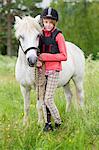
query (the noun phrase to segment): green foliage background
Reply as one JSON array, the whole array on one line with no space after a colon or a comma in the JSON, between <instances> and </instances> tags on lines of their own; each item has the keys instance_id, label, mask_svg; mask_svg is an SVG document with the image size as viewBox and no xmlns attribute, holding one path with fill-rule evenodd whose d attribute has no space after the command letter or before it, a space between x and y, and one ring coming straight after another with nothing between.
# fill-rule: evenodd
<instances>
[{"instance_id":1,"label":"green foliage background","mask_svg":"<svg viewBox=\"0 0 99 150\"><path fill-rule=\"evenodd\" d=\"M70 41L77 45L85 52L85 54L86 58L89 54L93 54L93 57L94 59L99 58L99 12L99 1L95 0L91 1L93 2L89 2L86 0L79 0L67 1L69 2L62 0L53 0L51 4L51 6L58 10L59 16L59 21L58 26L62 31L66 40L69 41ZM10 13L11 13L12 30L12 55L17 55L18 44L15 37L13 28L14 20L14 16L17 15L21 16L23 15L27 15L36 16L36 15L41 13L42 12L42 8L37 8L36 3L41 2L41 0L34 0L36 1L29 0L25 0L19 1L21 0L16 0L16 2L9 5L4 5L0 2L1 6L0 4L0 53L4 55L6 54L7 46L7 34L8 36L7 29L7 14Z\"/></svg>"},{"instance_id":2,"label":"green foliage background","mask_svg":"<svg viewBox=\"0 0 99 150\"><path fill-rule=\"evenodd\" d=\"M11 38L10 36L11 40L11 43L12 47L11 51L12 55L11 53L12 57L13 55L17 55L18 44L16 38L15 39L14 26L14 20L15 22L14 16L16 16L16 15L21 17L26 15L30 15L35 17L36 15L41 13L42 9L37 7L36 4L37 3L41 2L43 0L27 0L29 1L25 0L14 0L16 1L8 0L10 1L5 1L7 3L3 3L5 2L3 1L0 1L0 54L7 55L7 42L8 38L7 40L8 30L8 22L7 18L9 14L10 18L10 20L9 20L11 24Z\"/></svg>"},{"instance_id":3,"label":"green foliage background","mask_svg":"<svg viewBox=\"0 0 99 150\"><path fill-rule=\"evenodd\" d=\"M66 40L74 43L80 47L85 53L85 56L87 56L92 53L94 58L96 58L99 51L99 43L98 45L99 37L99 2L95 1L91 2L92 3L88 2L87 1L85 6L84 0L80 0L79 3L68 3L63 1L65 0L58 0L57 3L52 2L52 4L51 5L57 9L59 13L60 18L59 21L58 27L62 30Z\"/></svg>"}]
</instances>

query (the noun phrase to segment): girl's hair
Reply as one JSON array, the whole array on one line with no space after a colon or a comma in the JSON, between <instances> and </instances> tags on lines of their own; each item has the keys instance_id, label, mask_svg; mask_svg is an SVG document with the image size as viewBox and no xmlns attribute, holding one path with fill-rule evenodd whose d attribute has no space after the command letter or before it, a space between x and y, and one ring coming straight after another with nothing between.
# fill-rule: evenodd
<instances>
[{"instance_id":1,"label":"girl's hair","mask_svg":"<svg viewBox=\"0 0 99 150\"><path fill-rule=\"evenodd\" d=\"M56 21L56 20L51 19L52 24L55 26L57 22Z\"/></svg>"},{"instance_id":2,"label":"girl's hair","mask_svg":"<svg viewBox=\"0 0 99 150\"><path fill-rule=\"evenodd\" d=\"M49 18L43 18L46 19L50 20L53 25L55 26L57 22L56 20Z\"/></svg>"}]
</instances>

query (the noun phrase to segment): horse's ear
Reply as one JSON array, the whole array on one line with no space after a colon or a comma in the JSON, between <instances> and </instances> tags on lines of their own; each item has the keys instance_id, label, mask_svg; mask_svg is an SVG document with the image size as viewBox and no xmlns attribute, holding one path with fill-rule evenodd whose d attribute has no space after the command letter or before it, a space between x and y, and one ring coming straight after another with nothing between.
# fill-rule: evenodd
<instances>
[{"instance_id":1,"label":"horse's ear","mask_svg":"<svg viewBox=\"0 0 99 150\"><path fill-rule=\"evenodd\" d=\"M37 15L35 18L35 19L39 24L41 20L41 19L40 15Z\"/></svg>"},{"instance_id":2,"label":"horse's ear","mask_svg":"<svg viewBox=\"0 0 99 150\"><path fill-rule=\"evenodd\" d=\"M38 22L42 28L43 25L42 20L40 15L37 15L35 18L36 22Z\"/></svg>"},{"instance_id":3,"label":"horse's ear","mask_svg":"<svg viewBox=\"0 0 99 150\"><path fill-rule=\"evenodd\" d=\"M22 20L21 19L19 16L15 16L15 22L18 23Z\"/></svg>"}]
</instances>

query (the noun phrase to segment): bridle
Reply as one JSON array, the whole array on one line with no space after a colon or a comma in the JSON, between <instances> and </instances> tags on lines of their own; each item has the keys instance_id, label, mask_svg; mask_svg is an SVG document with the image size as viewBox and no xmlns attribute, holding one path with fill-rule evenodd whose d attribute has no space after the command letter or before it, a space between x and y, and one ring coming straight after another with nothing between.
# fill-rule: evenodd
<instances>
[{"instance_id":1,"label":"bridle","mask_svg":"<svg viewBox=\"0 0 99 150\"><path fill-rule=\"evenodd\" d=\"M25 50L23 48L19 39L18 40L19 44L24 54L26 55L28 51L30 51L32 49L37 50L37 55L40 53L40 49L37 47L30 47Z\"/></svg>"}]
</instances>

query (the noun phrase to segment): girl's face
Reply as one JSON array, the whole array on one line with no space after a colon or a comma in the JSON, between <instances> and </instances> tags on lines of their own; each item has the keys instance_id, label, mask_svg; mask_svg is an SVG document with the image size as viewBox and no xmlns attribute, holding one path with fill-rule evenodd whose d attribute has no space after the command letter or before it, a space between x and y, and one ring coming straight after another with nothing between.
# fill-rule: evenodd
<instances>
[{"instance_id":1,"label":"girl's face","mask_svg":"<svg viewBox=\"0 0 99 150\"><path fill-rule=\"evenodd\" d=\"M55 24L53 24L51 19L43 19L43 23L44 27L47 31L51 31L53 29L54 25Z\"/></svg>"}]
</instances>

